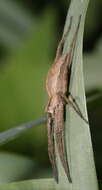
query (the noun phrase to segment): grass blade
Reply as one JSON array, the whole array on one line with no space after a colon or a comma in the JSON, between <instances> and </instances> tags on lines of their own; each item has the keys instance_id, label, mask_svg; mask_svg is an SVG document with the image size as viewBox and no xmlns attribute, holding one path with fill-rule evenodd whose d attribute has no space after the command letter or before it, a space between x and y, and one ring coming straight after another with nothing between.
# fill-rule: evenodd
<instances>
[{"instance_id":1,"label":"grass blade","mask_svg":"<svg viewBox=\"0 0 102 190\"><path fill-rule=\"evenodd\" d=\"M45 122L46 122L46 117L42 117L42 118L35 120L30 121L27 123L21 125L14 128L12 128L3 132L0 133L0 145L1 145L11 140L17 136L18 135L19 135L28 130L31 128L32 128Z\"/></svg>"}]
</instances>

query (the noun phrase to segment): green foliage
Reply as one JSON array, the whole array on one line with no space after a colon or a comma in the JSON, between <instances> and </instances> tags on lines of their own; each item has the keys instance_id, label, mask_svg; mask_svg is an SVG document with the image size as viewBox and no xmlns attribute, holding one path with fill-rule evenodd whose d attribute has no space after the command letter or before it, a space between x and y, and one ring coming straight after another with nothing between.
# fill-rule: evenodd
<instances>
[{"instance_id":1,"label":"green foliage","mask_svg":"<svg viewBox=\"0 0 102 190\"><path fill-rule=\"evenodd\" d=\"M54 181L51 179L41 179L37 180L30 180L17 183L13 183L0 185L0 190L8 190L6 189L11 190L52 190L56 189L54 187Z\"/></svg>"},{"instance_id":2,"label":"green foliage","mask_svg":"<svg viewBox=\"0 0 102 190\"><path fill-rule=\"evenodd\" d=\"M36 161L24 156L18 155L11 153L4 152L0 152L0 184L8 183L14 181L18 181L26 179L33 178L36 176L37 171L39 168L37 167L37 163Z\"/></svg>"},{"instance_id":3,"label":"green foliage","mask_svg":"<svg viewBox=\"0 0 102 190\"><path fill-rule=\"evenodd\" d=\"M35 25L35 19L34 21L34 25L28 35L23 44L17 49L12 52L12 55L9 56L3 65L0 65L0 126L0 130L3 131L14 126L33 119L33 120L43 115L44 115L44 111L46 102L47 102L45 92L45 81L46 75L49 65L52 60L50 58L50 52L52 52L53 31L56 26L55 24L56 17L55 13L52 9L48 9ZM30 172L31 166L34 170L36 172L35 168L37 168L38 173L38 177L44 176L43 173L40 173L40 169L37 165L37 158L43 164L47 165L46 157L47 153L47 143L46 126L42 126L36 129L33 129L18 139L1 148L11 151L15 151L19 153L26 153L27 155L31 155L36 159L28 161L26 157L21 158L10 155L7 158L8 165L10 165L11 161L18 167L16 169L11 163L11 168L6 170L4 168L0 170L2 175L2 170L4 173L2 182L8 183L6 182L14 180L20 180L24 179L20 176L21 172L23 175ZM73 128L71 132L72 138L71 144L72 148L73 160L79 158L80 152L83 153L83 148L91 150L88 143L88 139L90 142L89 129L87 131L87 135L82 136L83 132L83 125L74 113L72 117L74 121L74 125L76 128L76 122L79 127L78 130ZM35 189L54 189L54 183L52 179L45 179L43 180L35 180L27 181L16 183L6 184L0 185L0 190L8 189L12 190ZM80 164L74 167L73 171L75 179L76 180L74 186L76 189L76 185L80 185L80 177L75 177L76 173L74 171L80 169L80 165L85 166L83 161L83 157L87 160L87 154L79 159ZM11 176L15 175L16 176L9 181L6 177L7 170L11 172ZM5 159L5 153L0 161L2 166L4 166ZM59 168L63 175L63 168L61 168L60 160L58 162ZM66 124L69 128L70 113ZM79 53L78 62L80 64L81 60ZM68 183L64 183L63 176L62 182L62 186ZM87 171L90 175L90 166ZM91 25L89 24L92 30L94 23ZM69 130L67 127L67 135L69 135ZM88 158L93 158L91 153ZM79 153L76 151L79 145ZM87 142L83 142L84 137ZM92 164L93 160L89 159ZM83 77L82 72L80 77ZM47 176L50 175L49 171ZM17 165L18 161L20 164ZM13 173L14 171L15 168L15 174ZM76 133L78 135L75 137ZM41 151L43 152L41 156ZM87 175L85 172L85 176ZM95 182L96 181L92 179Z\"/></svg>"},{"instance_id":4,"label":"green foliage","mask_svg":"<svg viewBox=\"0 0 102 190\"><path fill-rule=\"evenodd\" d=\"M47 102L46 98L47 98L45 90L45 80L50 61L50 50L52 46L53 34L55 15L52 9L47 9L47 10L37 24L33 26L31 31L25 41L19 49L14 50L11 56L8 57L5 64L0 65L0 103L0 130L4 130L28 121L33 120L40 117L44 115L45 110L45 106ZM15 141L8 144L8 145L1 147L4 148L19 152L25 152L26 154L35 155L35 154L40 156L39 151L40 149L44 148L45 156L47 152L47 145L45 146L47 139L46 130L46 126L40 127L41 128L33 129L26 134L22 137Z\"/></svg>"}]
</instances>

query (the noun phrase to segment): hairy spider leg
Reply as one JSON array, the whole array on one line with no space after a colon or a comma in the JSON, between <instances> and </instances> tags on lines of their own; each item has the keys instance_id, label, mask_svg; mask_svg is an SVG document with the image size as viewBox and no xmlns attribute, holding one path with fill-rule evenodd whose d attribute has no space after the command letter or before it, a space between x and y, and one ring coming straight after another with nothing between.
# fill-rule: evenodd
<instances>
[{"instance_id":1,"label":"hairy spider leg","mask_svg":"<svg viewBox=\"0 0 102 190\"><path fill-rule=\"evenodd\" d=\"M66 38L68 33L70 32L72 24L72 18L73 18L71 15L70 20L69 26L67 30L67 31L63 34L58 46L56 53L55 61L57 61L60 57L62 54L63 48L65 41Z\"/></svg>"},{"instance_id":2,"label":"hairy spider leg","mask_svg":"<svg viewBox=\"0 0 102 190\"><path fill-rule=\"evenodd\" d=\"M77 113L85 122L85 123L89 124L89 123L86 118L85 118L80 110L80 109L77 103L76 104L76 100L72 97L74 96L70 95L68 97L65 95L60 93L61 97L64 99L67 104L71 105L72 108L73 106L73 108ZM70 100L70 96L71 98L73 100Z\"/></svg>"},{"instance_id":3,"label":"hairy spider leg","mask_svg":"<svg viewBox=\"0 0 102 190\"><path fill-rule=\"evenodd\" d=\"M69 98L73 99L71 101L73 105L74 102L74 108L73 106L74 110L76 106L77 112L82 119L88 124L89 124L88 120L84 117L82 113L78 104L75 99L72 95L73 94L69 93Z\"/></svg>"},{"instance_id":4,"label":"hairy spider leg","mask_svg":"<svg viewBox=\"0 0 102 190\"><path fill-rule=\"evenodd\" d=\"M71 42L71 44L70 44L68 53L66 54L66 58L70 58L69 59L68 69L70 70L70 66L71 67L74 54L73 54L76 42L78 32L80 24L81 18L81 14L79 17L79 21L77 27L77 28ZM72 51L73 51L73 52L72 53ZM69 55L70 55L70 56L69 57Z\"/></svg>"},{"instance_id":5,"label":"hairy spider leg","mask_svg":"<svg viewBox=\"0 0 102 190\"><path fill-rule=\"evenodd\" d=\"M47 129L48 135L48 152L50 161L53 169L54 177L57 183L58 183L58 171L56 163L56 158L55 147L54 136L53 123L53 119L51 113L48 113Z\"/></svg>"},{"instance_id":6,"label":"hairy spider leg","mask_svg":"<svg viewBox=\"0 0 102 190\"><path fill-rule=\"evenodd\" d=\"M60 159L65 172L67 176L70 183L72 183L72 181L70 171L68 162L67 158L67 154L65 140L65 136L64 121L64 106L63 102L59 102L61 103L57 106L59 107L56 107L55 112L55 119L56 117L55 124L55 137L57 146Z\"/></svg>"}]
</instances>

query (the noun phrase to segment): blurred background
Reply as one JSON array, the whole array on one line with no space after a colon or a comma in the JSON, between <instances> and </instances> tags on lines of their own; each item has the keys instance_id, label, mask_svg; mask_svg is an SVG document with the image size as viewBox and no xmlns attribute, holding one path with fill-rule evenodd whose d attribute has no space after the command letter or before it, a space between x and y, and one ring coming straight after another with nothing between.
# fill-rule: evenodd
<instances>
[{"instance_id":1,"label":"blurred background","mask_svg":"<svg viewBox=\"0 0 102 190\"><path fill-rule=\"evenodd\" d=\"M4 0L0 2L0 132L34 119L44 116L44 109L47 101L47 97L45 89L45 81L47 72L54 58L57 45L62 33L64 25L69 4L70 1L60 0L41 0L37 1L29 0ZM84 45L83 49L84 53L84 72L86 93L89 118L96 166L98 177L101 180L102 170L102 152L100 147L102 146L101 134L102 116L102 60L102 24L101 20L102 2L101 0L96 1L94 0L90 2L87 14L85 27L84 40ZM46 123L45 125L37 127L26 132L19 137L8 143L0 147L0 183L29 179L40 178L51 176L51 166L49 162L47 150L47 142Z\"/></svg>"}]
</instances>

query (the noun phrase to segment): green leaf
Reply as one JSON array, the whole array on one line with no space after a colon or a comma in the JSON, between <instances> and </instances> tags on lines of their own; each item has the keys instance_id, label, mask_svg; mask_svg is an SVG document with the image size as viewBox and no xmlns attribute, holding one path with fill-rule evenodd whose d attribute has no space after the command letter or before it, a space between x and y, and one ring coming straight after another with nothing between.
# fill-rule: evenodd
<instances>
[{"instance_id":1,"label":"green leaf","mask_svg":"<svg viewBox=\"0 0 102 190\"><path fill-rule=\"evenodd\" d=\"M38 169L39 169L38 166L37 162L34 160L33 160L29 157L27 157L20 155L12 153L4 152L0 152L0 184L9 183L15 181L21 181L21 180L34 178L34 175L35 177Z\"/></svg>"},{"instance_id":2,"label":"green leaf","mask_svg":"<svg viewBox=\"0 0 102 190\"><path fill-rule=\"evenodd\" d=\"M67 189L72 190L70 189L76 190L76 189L80 190L84 189L91 190L97 190L98 188L97 182L96 173L93 156L93 152L92 147L90 133L89 129L89 125L85 123L85 122L75 111L70 105L67 105L65 131L66 138L65 138L67 149L68 160L69 164L71 177L72 179L72 183L69 182L66 176L58 155L58 154L56 149L58 163L59 179L59 184L55 186L61 189L65 190ZM87 116L86 103L84 84L83 75L83 65L82 52L83 36L85 17L88 4L89 0L72 0L71 3L68 14L67 18L64 32L67 31L68 26L70 21L70 17L72 16L72 28L70 33L68 34L65 45L64 53L67 53L70 47L71 42L73 37L75 33L76 27L77 27L80 15L81 15L81 20L80 27L78 32L77 41L75 46L74 55L72 62L72 69L70 82L69 91L72 95L77 103L85 119L88 120Z\"/></svg>"},{"instance_id":3,"label":"green leaf","mask_svg":"<svg viewBox=\"0 0 102 190\"><path fill-rule=\"evenodd\" d=\"M52 179L40 179L38 180L30 180L16 183L6 184L0 185L0 190L53 190L55 189L54 184L54 180Z\"/></svg>"}]
</instances>

